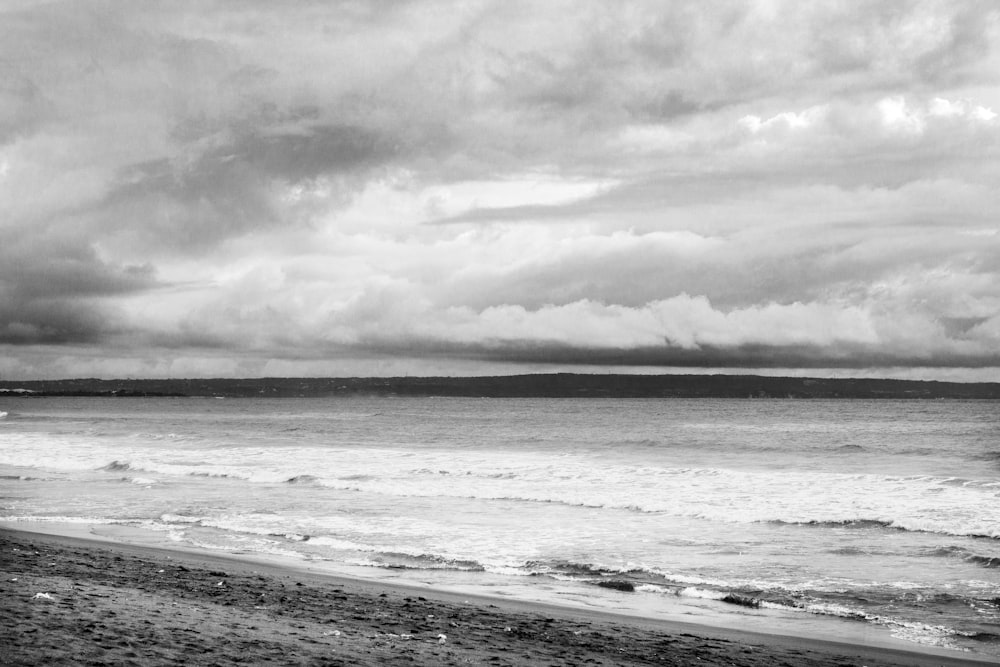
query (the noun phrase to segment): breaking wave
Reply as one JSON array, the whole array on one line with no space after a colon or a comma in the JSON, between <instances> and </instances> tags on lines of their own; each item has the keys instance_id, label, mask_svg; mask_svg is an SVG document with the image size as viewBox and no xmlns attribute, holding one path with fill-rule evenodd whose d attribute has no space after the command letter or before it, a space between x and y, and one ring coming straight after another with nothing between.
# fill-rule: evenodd
<instances>
[{"instance_id":1,"label":"breaking wave","mask_svg":"<svg viewBox=\"0 0 1000 667\"><path fill-rule=\"evenodd\" d=\"M1000 568L1000 556L990 556L974 553L964 547L956 546L943 546L928 551L926 555L934 557L956 557L966 562L988 569L996 569Z\"/></svg>"},{"instance_id":2,"label":"breaking wave","mask_svg":"<svg viewBox=\"0 0 1000 667\"><path fill-rule=\"evenodd\" d=\"M286 483L291 484L315 484L319 482L319 478L313 475L303 474L291 477L285 480Z\"/></svg>"}]
</instances>

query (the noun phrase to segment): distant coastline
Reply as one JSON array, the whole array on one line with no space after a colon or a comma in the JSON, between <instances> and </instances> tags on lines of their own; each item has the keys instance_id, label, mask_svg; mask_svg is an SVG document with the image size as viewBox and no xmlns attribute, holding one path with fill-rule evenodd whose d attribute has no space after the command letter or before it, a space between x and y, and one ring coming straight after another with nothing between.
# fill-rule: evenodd
<instances>
[{"instance_id":1,"label":"distant coastline","mask_svg":"<svg viewBox=\"0 0 1000 667\"><path fill-rule=\"evenodd\" d=\"M747 375L643 375L558 373L523 375L474 377L264 378L232 379L128 379L0 380L0 397L38 398L60 396L99 397L191 397L263 398L378 396L524 398L760 398L969 399L1000 399L1000 382L970 383L889 379L776 377Z\"/></svg>"}]
</instances>

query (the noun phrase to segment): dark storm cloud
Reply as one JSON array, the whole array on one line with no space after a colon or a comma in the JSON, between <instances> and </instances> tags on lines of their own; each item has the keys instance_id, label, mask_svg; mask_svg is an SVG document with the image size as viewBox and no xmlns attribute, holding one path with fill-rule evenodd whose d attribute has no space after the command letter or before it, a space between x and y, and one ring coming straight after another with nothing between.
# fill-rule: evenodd
<instances>
[{"instance_id":1,"label":"dark storm cloud","mask_svg":"<svg viewBox=\"0 0 1000 667\"><path fill-rule=\"evenodd\" d=\"M77 239L62 235L56 236L10 234L0 249L0 279L7 287L7 291L29 298L108 296L150 288L156 283L153 268L148 266L110 264L99 257L93 248Z\"/></svg>"},{"instance_id":2,"label":"dark storm cloud","mask_svg":"<svg viewBox=\"0 0 1000 667\"><path fill-rule=\"evenodd\" d=\"M83 343L96 343L107 340L108 336L119 331L109 323L105 312L99 307L69 299L35 299L22 301L4 298L0 300L0 344L25 345Z\"/></svg>"},{"instance_id":3,"label":"dark storm cloud","mask_svg":"<svg viewBox=\"0 0 1000 667\"><path fill-rule=\"evenodd\" d=\"M152 266L112 265L101 260L88 245L75 243L72 239L21 237L11 235L0 250L0 341L14 344L93 342L120 331L116 309L108 305L107 298L144 292L155 286L156 281Z\"/></svg>"},{"instance_id":4,"label":"dark storm cloud","mask_svg":"<svg viewBox=\"0 0 1000 667\"><path fill-rule=\"evenodd\" d=\"M214 243L264 227L294 223L283 216L280 188L327 176L361 179L364 172L383 163L395 154L397 147L394 139L354 125L299 126L290 131L266 125L214 147L191 162L163 159L130 167L122 177L123 182L110 192L98 216L101 224L118 225L128 237L141 239L145 242L204 252Z\"/></svg>"}]
</instances>

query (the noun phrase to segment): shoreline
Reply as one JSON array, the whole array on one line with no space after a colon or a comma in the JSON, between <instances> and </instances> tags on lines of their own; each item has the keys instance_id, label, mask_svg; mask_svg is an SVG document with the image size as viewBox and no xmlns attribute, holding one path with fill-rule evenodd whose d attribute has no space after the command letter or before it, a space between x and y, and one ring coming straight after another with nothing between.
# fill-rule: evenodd
<instances>
[{"instance_id":1,"label":"shoreline","mask_svg":"<svg viewBox=\"0 0 1000 667\"><path fill-rule=\"evenodd\" d=\"M751 631L444 590L325 573L272 560L97 539L93 537L0 527L2 618L0 661L6 664L62 663L213 664L308 662L324 664L488 664L492 665L649 664L803 665L931 666L993 664L984 657L914 644L912 650Z\"/></svg>"}]
</instances>

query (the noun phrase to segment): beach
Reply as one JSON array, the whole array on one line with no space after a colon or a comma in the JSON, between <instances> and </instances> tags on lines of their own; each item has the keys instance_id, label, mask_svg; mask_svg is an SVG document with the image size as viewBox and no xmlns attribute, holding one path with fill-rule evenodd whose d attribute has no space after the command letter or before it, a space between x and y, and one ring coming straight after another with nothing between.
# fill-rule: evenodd
<instances>
[{"instance_id":1,"label":"beach","mask_svg":"<svg viewBox=\"0 0 1000 667\"><path fill-rule=\"evenodd\" d=\"M629 615L628 627L649 619L708 627L995 661L1000 659L1000 577L995 493L1000 482L989 463L999 424L992 406L979 402L675 400L489 400L413 398L243 400L52 398L11 404L0 426L5 445L0 449L0 527L102 541L114 549L137 545L192 554L238 555L242 562L273 563L282 577L324 575L361 579L376 587L410 586L429 599L429 590L453 592L458 603L476 598L548 605L575 613ZM457 650L455 641L473 641L425 621L400 620L369 638L384 643L430 642L432 650ZM519 623L502 621L500 638L487 634L474 641L510 646ZM337 627L307 633L325 646L350 631ZM86 581L94 568L65 566L68 579ZM236 606L255 617L240 623L262 627L257 607L273 604ZM224 646L240 633L227 631L205 645ZM159 594L170 567L153 567ZM44 581L25 593L60 591ZM29 608L47 609L44 596ZM232 581L210 591L229 592Z\"/></svg>"},{"instance_id":2,"label":"beach","mask_svg":"<svg viewBox=\"0 0 1000 667\"><path fill-rule=\"evenodd\" d=\"M7 665L64 664L216 664L437 665L771 665L812 666L965 665L988 664L941 651L913 652L749 632L452 593L321 574L243 558L85 539L71 536L4 530L0 532L0 663Z\"/></svg>"}]
</instances>

